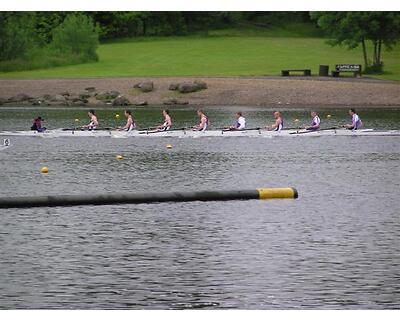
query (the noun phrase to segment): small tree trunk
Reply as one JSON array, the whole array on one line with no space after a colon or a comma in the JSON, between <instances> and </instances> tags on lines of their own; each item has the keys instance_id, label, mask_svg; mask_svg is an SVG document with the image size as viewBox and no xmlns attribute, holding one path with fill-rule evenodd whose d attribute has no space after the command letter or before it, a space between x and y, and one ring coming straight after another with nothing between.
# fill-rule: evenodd
<instances>
[{"instance_id":1,"label":"small tree trunk","mask_svg":"<svg viewBox=\"0 0 400 320\"><path fill-rule=\"evenodd\" d=\"M381 54L382 40L379 40L378 47L378 52L377 61L380 66L381 63Z\"/></svg>"},{"instance_id":2,"label":"small tree trunk","mask_svg":"<svg viewBox=\"0 0 400 320\"><path fill-rule=\"evenodd\" d=\"M362 40L362 45L363 53L364 61L365 67L364 65L364 70L368 68L368 61L366 47L365 43L365 39L363 37Z\"/></svg>"},{"instance_id":3,"label":"small tree trunk","mask_svg":"<svg viewBox=\"0 0 400 320\"><path fill-rule=\"evenodd\" d=\"M143 31L142 29L143 33L143 36L147 35L146 34L146 26L147 28L146 24L146 20L144 17L142 20Z\"/></svg>"},{"instance_id":4,"label":"small tree trunk","mask_svg":"<svg viewBox=\"0 0 400 320\"><path fill-rule=\"evenodd\" d=\"M376 66L377 64L377 48L378 42L376 41L374 41L374 50L373 61L373 65Z\"/></svg>"}]
</instances>

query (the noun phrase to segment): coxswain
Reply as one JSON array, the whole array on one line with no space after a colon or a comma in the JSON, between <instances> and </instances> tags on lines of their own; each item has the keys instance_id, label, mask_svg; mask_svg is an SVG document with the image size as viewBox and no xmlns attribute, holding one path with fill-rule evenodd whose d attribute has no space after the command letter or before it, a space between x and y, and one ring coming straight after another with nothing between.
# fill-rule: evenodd
<instances>
[{"instance_id":1,"label":"coxswain","mask_svg":"<svg viewBox=\"0 0 400 320\"><path fill-rule=\"evenodd\" d=\"M44 127L42 127L42 121L45 121L40 117L42 116L39 116L35 119L34 120L32 127L31 125L31 130L34 130L39 132L43 132L47 129Z\"/></svg>"},{"instance_id":2,"label":"coxswain","mask_svg":"<svg viewBox=\"0 0 400 320\"><path fill-rule=\"evenodd\" d=\"M208 118L203 111L204 110L199 110L198 109L197 114L200 118L200 123L192 128L195 130L198 131L203 131L207 130L210 124Z\"/></svg>"},{"instance_id":3,"label":"coxswain","mask_svg":"<svg viewBox=\"0 0 400 320\"><path fill-rule=\"evenodd\" d=\"M234 125L229 128L231 130L245 130L246 122L245 118L243 116L241 111L235 113L236 121Z\"/></svg>"},{"instance_id":4,"label":"coxswain","mask_svg":"<svg viewBox=\"0 0 400 320\"><path fill-rule=\"evenodd\" d=\"M125 109L124 114L127 119L127 122L125 126L121 127L118 127L119 130L124 130L129 132L136 129L136 124L132 116L132 112L130 110L126 110Z\"/></svg>"},{"instance_id":5,"label":"coxswain","mask_svg":"<svg viewBox=\"0 0 400 320\"><path fill-rule=\"evenodd\" d=\"M277 112L274 112L275 123L270 126L268 126L264 127L268 130L281 131L283 128L283 121L281 117L280 112L276 111Z\"/></svg>"},{"instance_id":6,"label":"coxswain","mask_svg":"<svg viewBox=\"0 0 400 320\"><path fill-rule=\"evenodd\" d=\"M98 125L99 125L97 116L96 115L94 110L89 110L88 112L88 116L90 119L90 121L88 125L84 125L82 128L84 129L93 130L97 129Z\"/></svg>"},{"instance_id":7,"label":"coxswain","mask_svg":"<svg viewBox=\"0 0 400 320\"><path fill-rule=\"evenodd\" d=\"M346 124L344 127L350 130L356 130L361 128L362 126L362 122L358 115L356 113L355 109L351 108L349 111L349 116L350 114L352 123L350 124Z\"/></svg>"},{"instance_id":8,"label":"coxswain","mask_svg":"<svg viewBox=\"0 0 400 320\"><path fill-rule=\"evenodd\" d=\"M314 131L319 130L321 121L318 115L315 111L312 111L311 114L312 122L311 120L311 125L305 128L307 130Z\"/></svg>"},{"instance_id":9,"label":"coxswain","mask_svg":"<svg viewBox=\"0 0 400 320\"><path fill-rule=\"evenodd\" d=\"M157 130L160 131L168 131L172 126L172 119L170 115L170 113L168 109L164 109L162 112L162 113L164 117L164 123L161 125L157 126Z\"/></svg>"}]
</instances>

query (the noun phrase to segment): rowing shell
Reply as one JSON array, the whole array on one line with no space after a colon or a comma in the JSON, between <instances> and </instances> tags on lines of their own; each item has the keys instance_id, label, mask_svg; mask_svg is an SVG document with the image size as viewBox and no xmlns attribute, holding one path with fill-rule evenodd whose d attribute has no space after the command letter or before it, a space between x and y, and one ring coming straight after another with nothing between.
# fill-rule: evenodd
<instances>
[{"instance_id":1,"label":"rowing shell","mask_svg":"<svg viewBox=\"0 0 400 320\"><path fill-rule=\"evenodd\" d=\"M101 137L124 138L155 138L166 137L189 138L214 137L263 137L267 138L280 137L309 137L332 136L400 136L400 130L392 130L380 131L372 129L363 129L354 131L345 129L334 129L315 131L307 131L301 130L297 131L289 130L276 131L258 130L229 131L217 130L200 131L184 130L176 130L155 132L137 131L137 130L129 132L112 130L74 131L65 131L60 128L55 130L46 130L45 132L27 131L4 131L0 132L0 136L15 136L36 137L49 138L72 137Z\"/></svg>"},{"instance_id":2,"label":"rowing shell","mask_svg":"<svg viewBox=\"0 0 400 320\"><path fill-rule=\"evenodd\" d=\"M267 138L280 137L309 137L332 136L400 136L400 130L376 131L372 129L363 129L354 131L345 129L331 129L333 130L309 131L300 130L298 131L288 130L276 131L258 130L244 131L231 131L211 130L202 132L200 131L164 131L155 133L153 132L149 133L145 132L135 131L131 132L115 131L111 133L111 138L128 138L132 137L136 138L141 137L176 137L183 138L188 137L192 138L211 137L263 137Z\"/></svg>"}]
</instances>

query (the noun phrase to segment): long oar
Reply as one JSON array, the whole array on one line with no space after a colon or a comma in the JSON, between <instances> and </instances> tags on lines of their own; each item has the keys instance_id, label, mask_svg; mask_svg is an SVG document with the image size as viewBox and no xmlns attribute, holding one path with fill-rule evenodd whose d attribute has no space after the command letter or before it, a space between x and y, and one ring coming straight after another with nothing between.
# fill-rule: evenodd
<instances>
[{"instance_id":1,"label":"long oar","mask_svg":"<svg viewBox=\"0 0 400 320\"><path fill-rule=\"evenodd\" d=\"M142 130L138 133L141 134L151 134L164 132L177 131L184 131L189 129L187 128L176 128L174 129L165 130L155 131L142 131Z\"/></svg>"},{"instance_id":2,"label":"long oar","mask_svg":"<svg viewBox=\"0 0 400 320\"><path fill-rule=\"evenodd\" d=\"M141 129L139 130L143 131L148 131L155 130L158 128L156 127L150 127Z\"/></svg>"},{"instance_id":3,"label":"long oar","mask_svg":"<svg viewBox=\"0 0 400 320\"><path fill-rule=\"evenodd\" d=\"M225 132L234 131L254 131L258 130L257 131L262 129L263 128L255 127L257 128L240 129L242 130L227 128L217 128L215 129L219 129Z\"/></svg>"},{"instance_id":4,"label":"long oar","mask_svg":"<svg viewBox=\"0 0 400 320\"><path fill-rule=\"evenodd\" d=\"M332 130L340 129L340 127L332 127L330 128L326 128L315 130L299 131L293 132L288 133L290 134L304 134L308 133L321 131Z\"/></svg>"},{"instance_id":5,"label":"long oar","mask_svg":"<svg viewBox=\"0 0 400 320\"><path fill-rule=\"evenodd\" d=\"M116 128L108 127L103 127L99 128L92 129L86 128L63 128L60 130L65 131L108 131L113 130Z\"/></svg>"}]
</instances>

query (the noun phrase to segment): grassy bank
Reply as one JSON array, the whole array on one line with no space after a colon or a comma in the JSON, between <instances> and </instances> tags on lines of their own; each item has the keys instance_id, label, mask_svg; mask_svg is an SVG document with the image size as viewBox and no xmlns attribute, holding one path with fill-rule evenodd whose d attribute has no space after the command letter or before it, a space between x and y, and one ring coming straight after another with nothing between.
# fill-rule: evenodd
<instances>
[{"instance_id":1,"label":"grassy bank","mask_svg":"<svg viewBox=\"0 0 400 320\"><path fill-rule=\"evenodd\" d=\"M128 39L100 45L98 51L100 62L29 71L0 73L0 78L65 78L98 77L149 76L250 76L279 75L281 69L290 68L311 68L314 75L318 72L318 65L327 64L332 67L337 63L358 63L363 64L361 50L357 49L350 51L342 47L332 47L326 44L324 39L315 35L304 37L308 33L300 28L298 33L288 30L243 32L239 30L222 30L210 32L208 36L195 36L162 38ZM385 64L385 73L375 77L385 79L400 80L400 44L392 52L383 52L383 60Z\"/></svg>"}]
</instances>

